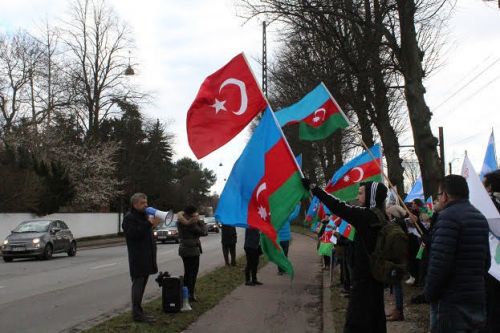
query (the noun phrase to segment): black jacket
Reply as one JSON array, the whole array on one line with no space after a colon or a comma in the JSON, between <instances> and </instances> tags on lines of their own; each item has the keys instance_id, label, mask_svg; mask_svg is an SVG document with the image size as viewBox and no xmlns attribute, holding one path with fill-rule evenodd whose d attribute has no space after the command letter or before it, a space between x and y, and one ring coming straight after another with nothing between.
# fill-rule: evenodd
<instances>
[{"instance_id":1,"label":"black jacket","mask_svg":"<svg viewBox=\"0 0 500 333\"><path fill-rule=\"evenodd\" d=\"M194 257L199 256L202 252L202 248L201 243L199 238L204 232L204 228L203 221L201 221L197 215L189 219L185 218L184 212L181 211L177 214L178 218L177 225L179 236L180 243L178 251L180 257Z\"/></svg>"},{"instance_id":2,"label":"black jacket","mask_svg":"<svg viewBox=\"0 0 500 333\"><path fill-rule=\"evenodd\" d=\"M449 203L440 213L432 232L428 269L424 293L428 300L434 303L439 303L439 311L446 311L446 315L456 313L451 319L456 328L467 329L477 328L480 322L484 320L485 292L485 278L490 266L490 255L488 239L488 223L486 219L475 207L470 204L469 200L464 199Z\"/></svg>"},{"instance_id":3,"label":"black jacket","mask_svg":"<svg viewBox=\"0 0 500 333\"><path fill-rule=\"evenodd\" d=\"M227 245L232 245L237 243L237 237L236 228L232 226L226 225L223 224L221 230L221 243Z\"/></svg>"},{"instance_id":4,"label":"black jacket","mask_svg":"<svg viewBox=\"0 0 500 333\"><path fill-rule=\"evenodd\" d=\"M146 276L157 273L158 271L156 259L156 243L154 240L152 227L151 223L147 220L146 214L138 211L132 208L130 212L126 214L123 220L122 226L125 235L127 247L130 272L132 278Z\"/></svg>"},{"instance_id":5,"label":"black jacket","mask_svg":"<svg viewBox=\"0 0 500 333\"><path fill-rule=\"evenodd\" d=\"M313 193L318 199L324 203L331 212L345 220L356 228L356 236L354 240L353 253L353 268L352 277L353 281L371 279L372 277L369 266L368 253L372 253L375 247L377 235L382 226L374 212L367 208L349 205L328 194L319 188L314 188Z\"/></svg>"},{"instance_id":6,"label":"black jacket","mask_svg":"<svg viewBox=\"0 0 500 333\"><path fill-rule=\"evenodd\" d=\"M258 229L251 228L247 228L245 231L245 239L244 248L251 249L259 249L260 247L260 233Z\"/></svg>"}]
</instances>

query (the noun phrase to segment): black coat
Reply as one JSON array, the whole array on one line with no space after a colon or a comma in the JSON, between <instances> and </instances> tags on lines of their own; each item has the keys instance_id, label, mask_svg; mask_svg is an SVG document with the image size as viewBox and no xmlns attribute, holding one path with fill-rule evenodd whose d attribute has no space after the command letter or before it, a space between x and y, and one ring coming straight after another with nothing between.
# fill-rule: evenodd
<instances>
[{"instance_id":1,"label":"black coat","mask_svg":"<svg viewBox=\"0 0 500 333\"><path fill-rule=\"evenodd\" d=\"M247 249L254 249L258 250L260 247L260 233L258 229L251 228L247 228L245 231L245 237L244 248Z\"/></svg>"},{"instance_id":2,"label":"black coat","mask_svg":"<svg viewBox=\"0 0 500 333\"><path fill-rule=\"evenodd\" d=\"M158 269L156 259L156 243L154 240L152 227L151 223L147 220L146 214L133 209L125 215L122 225L125 235L128 253L130 273L132 278L146 276L157 273Z\"/></svg>"},{"instance_id":3,"label":"black coat","mask_svg":"<svg viewBox=\"0 0 500 333\"><path fill-rule=\"evenodd\" d=\"M354 239L352 258L352 287L346 317L346 321L344 329L344 333L386 333L386 324L384 304L383 285L375 280L370 272L368 253L372 253L375 247L377 237L382 225L373 211L367 208L348 205L320 189L316 187L312 191L315 196L326 205L331 212L345 220L356 228L356 235Z\"/></svg>"},{"instance_id":4,"label":"black coat","mask_svg":"<svg viewBox=\"0 0 500 333\"><path fill-rule=\"evenodd\" d=\"M221 243L227 245L232 245L237 243L237 235L236 228L232 226L226 225L223 224L221 230Z\"/></svg>"},{"instance_id":5,"label":"black coat","mask_svg":"<svg viewBox=\"0 0 500 333\"><path fill-rule=\"evenodd\" d=\"M428 300L438 305L439 326L453 324L453 329L460 330L474 329L480 327L485 320L485 278L490 265L490 255L488 237L489 227L486 219L467 199L450 202L440 213L432 232L426 283L424 292ZM446 330L450 327L440 327L440 329Z\"/></svg>"}]
</instances>

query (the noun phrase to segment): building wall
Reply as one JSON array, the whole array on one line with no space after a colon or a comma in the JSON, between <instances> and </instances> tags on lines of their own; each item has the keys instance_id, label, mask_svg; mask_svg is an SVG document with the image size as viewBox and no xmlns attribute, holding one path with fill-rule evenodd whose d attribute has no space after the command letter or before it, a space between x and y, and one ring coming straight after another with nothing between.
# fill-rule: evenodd
<instances>
[{"instance_id":1,"label":"building wall","mask_svg":"<svg viewBox=\"0 0 500 333\"><path fill-rule=\"evenodd\" d=\"M114 234L118 233L121 229L121 223L119 220L120 217L118 213L59 213L53 214L43 217L38 217L29 213L0 213L0 242L3 243L3 239L22 221L38 219L54 219L63 220L67 224L74 235L75 238Z\"/></svg>"}]
</instances>

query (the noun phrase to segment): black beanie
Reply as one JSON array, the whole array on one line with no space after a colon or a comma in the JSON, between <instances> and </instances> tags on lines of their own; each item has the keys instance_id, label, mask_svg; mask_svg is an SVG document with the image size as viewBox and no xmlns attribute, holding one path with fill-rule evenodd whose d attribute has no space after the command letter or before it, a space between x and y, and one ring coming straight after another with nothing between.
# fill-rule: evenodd
<instances>
[{"instance_id":1,"label":"black beanie","mask_svg":"<svg viewBox=\"0 0 500 333\"><path fill-rule=\"evenodd\" d=\"M359 185L365 186L365 207L369 208L377 207L383 210L388 190L386 186L382 183L374 182L368 181L370 182L364 182ZM374 200L372 198L374 194Z\"/></svg>"}]
</instances>

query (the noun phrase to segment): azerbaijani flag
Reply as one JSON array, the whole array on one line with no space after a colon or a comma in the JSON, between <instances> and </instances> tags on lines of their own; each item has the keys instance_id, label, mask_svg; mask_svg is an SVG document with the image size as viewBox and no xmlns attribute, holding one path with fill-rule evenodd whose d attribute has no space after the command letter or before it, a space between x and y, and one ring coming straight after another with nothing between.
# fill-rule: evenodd
<instances>
[{"instance_id":1,"label":"azerbaijani flag","mask_svg":"<svg viewBox=\"0 0 500 333\"><path fill-rule=\"evenodd\" d=\"M350 201L356 199L359 188L359 182L374 181L381 182L382 178L381 162L382 154L380 145L376 144L367 151L364 152L353 159L344 165L338 170L334 174L332 178L325 187L325 191L336 196L338 198L345 201Z\"/></svg>"},{"instance_id":2,"label":"azerbaijani flag","mask_svg":"<svg viewBox=\"0 0 500 333\"><path fill-rule=\"evenodd\" d=\"M344 237L352 241L353 241L356 234L356 228L344 220L343 219L340 223L340 224L337 229L338 232Z\"/></svg>"},{"instance_id":3,"label":"azerbaijani flag","mask_svg":"<svg viewBox=\"0 0 500 333\"><path fill-rule=\"evenodd\" d=\"M218 220L223 224L247 228L252 227L259 229L265 237L261 238L262 248L269 258L285 271L293 275L293 269L280 248L277 232L282 226L293 211L299 201L306 193L301 181L301 174L297 164L279 127L270 108L267 108L247 145L233 167L219 200L215 215Z\"/></svg>"},{"instance_id":4,"label":"azerbaijani flag","mask_svg":"<svg viewBox=\"0 0 500 333\"><path fill-rule=\"evenodd\" d=\"M432 217L433 213L433 199L431 195L425 202L426 208L427 208L427 212L426 213L430 216L428 217Z\"/></svg>"},{"instance_id":5,"label":"azerbaijani flag","mask_svg":"<svg viewBox=\"0 0 500 333\"><path fill-rule=\"evenodd\" d=\"M324 139L332 134L335 130L345 128L349 126L349 121L322 81L318 86L296 103L277 112L276 117L281 127L289 124L300 123L299 128L299 137L301 140L312 141Z\"/></svg>"}]
</instances>

